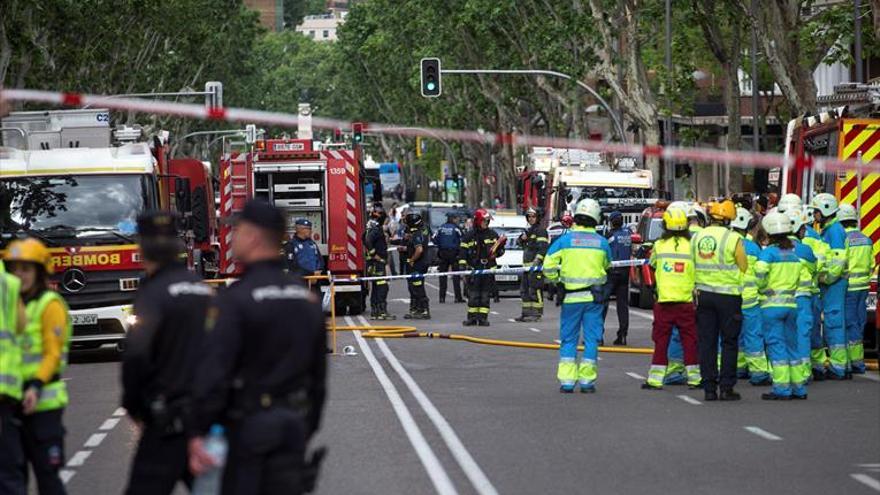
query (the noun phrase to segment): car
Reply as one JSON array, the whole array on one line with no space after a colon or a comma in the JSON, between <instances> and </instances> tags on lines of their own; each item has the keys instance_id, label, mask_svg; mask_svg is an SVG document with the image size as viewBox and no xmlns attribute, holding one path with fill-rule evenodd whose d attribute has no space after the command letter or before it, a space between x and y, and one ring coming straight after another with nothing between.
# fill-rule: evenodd
<instances>
[{"instance_id":1,"label":"car","mask_svg":"<svg viewBox=\"0 0 880 495\"><path fill-rule=\"evenodd\" d=\"M523 248L518 238L530 227L524 216L511 211L495 211L489 226L496 231L499 236L504 236L508 239L505 248L505 253L495 261L499 268L521 268L523 264ZM496 285L498 292L514 291L519 292L522 278L522 273L500 274L495 276Z\"/></svg>"},{"instance_id":2,"label":"car","mask_svg":"<svg viewBox=\"0 0 880 495\"><path fill-rule=\"evenodd\" d=\"M665 211L665 207L655 205L647 208L643 211L632 238L634 259L646 260L650 258L653 243L663 234L662 216ZM655 280L650 268L647 264L630 267L630 305L644 309L650 309L653 305Z\"/></svg>"}]
</instances>

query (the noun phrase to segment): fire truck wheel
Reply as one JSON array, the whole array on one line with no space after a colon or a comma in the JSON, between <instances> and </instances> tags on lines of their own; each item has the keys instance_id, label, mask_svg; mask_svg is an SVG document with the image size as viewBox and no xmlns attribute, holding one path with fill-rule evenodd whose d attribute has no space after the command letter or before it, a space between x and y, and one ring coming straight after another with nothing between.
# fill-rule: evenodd
<instances>
[{"instance_id":1,"label":"fire truck wheel","mask_svg":"<svg viewBox=\"0 0 880 495\"><path fill-rule=\"evenodd\" d=\"M639 288L638 297L638 302L637 306L642 309L652 309L653 305L653 296L652 291L648 288L643 286Z\"/></svg>"}]
</instances>

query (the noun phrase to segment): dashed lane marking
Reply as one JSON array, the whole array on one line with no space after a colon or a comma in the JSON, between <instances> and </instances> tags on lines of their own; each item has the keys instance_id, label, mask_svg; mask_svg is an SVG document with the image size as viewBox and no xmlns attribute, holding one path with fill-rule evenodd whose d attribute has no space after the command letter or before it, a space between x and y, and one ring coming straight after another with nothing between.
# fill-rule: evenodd
<instances>
[{"instance_id":1,"label":"dashed lane marking","mask_svg":"<svg viewBox=\"0 0 880 495\"><path fill-rule=\"evenodd\" d=\"M536 333L540 333L541 331L541 330L536 328L530 327L529 330Z\"/></svg>"},{"instance_id":2,"label":"dashed lane marking","mask_svg":"<svg viewBox=\"0 0 880 495\"><path fill-rule=\"evenodd\" d=\"M516 323L516 320L512 318L508 318L507 321L512 323Z\"/></svg>"},{"instance_id":3,"label":"dashed lane marking","mask_svg":"<svg viewBox=\"0 0 880 495\"><path fill-rule=\"evenodd\" d=\"M632 372L626 372L625 374L637 380L644 380L647 379L643 376L639 374Z\"/></svg>"},{"instance_id":4,"label":"dashed lane marking","mask_svg":"<svg viewBox=\"0 0 880 495\"><path fill-rule=\"evenodd\" d=\"M686 395L678 395L677 397L685 402L686 402L693 405L701 405L702 403L698 400Z\"/></svg>"},{"instance_id":5,"label":"dashed lane marking","mask_svg":"<svg viewBox=\"0 0 880 495\"><path fill-rule=\"evenodd\" d=\"M496 311L491 311L489 312L493 315L498 315L500 314Z\"/></svg>"},{"instance_id":6,"label":"dashed lane marking","mask_svg":"<svg viewBox=\"0 0 880 495\"><path fill-rule=\"evenodd\" d=\"M59 477L61 480L63 484L67 484L70 480L76 473L75 471L66 469L63 469L59 470Z\"/></svg>"},{"instance_id":7,"label":"dashed lane marking","mask_svg":"<svg viewBox=\"0 0 880 495\"><path fill-rule=\"evenodd\" d=\"M65 469L59 470L59 477L63 484L67 484L73 477L76 473L76 469L68 469L81 467L90 456L93 450L84 450L87 449L93 449L99 446L107 436L109 432L118 425L122 418L126 414L126 410L120 407L115 410L111 418L106 419L98 429L102 432L94 433L89 436L83 445L83 450L76 451L65 465Z\"/></svg>"},{"instance_id":8,"label":"dashed lane marking","mask_svg":"<svg viewBox=\"0 0 880 495\"><path fill-rule=\"evenodd\" d=\"M84 447L93 448L98 447L103 441L107 435L106 433L95 433L88 438L84 444Z\"/></svg>"},{"instance_id":9,"label":"dashed lane marking","mask_svg":"<svg viewBox=\"0 0 880 495\"><path fill-rule=\"evenodd\" d=\"M105 431L113 429L121 420L121 418L116 417L105 420L104 422L99 428L99 430Z\"/></svg>"},{"instance_id":10,"label":"dashed lane marking","mask_svg":"<svg viewBox=\"0 0 880 495\"><path fill-rule=\"evenodd\" d=\"M767 440L774 441L781 441L783 438L776 435L760 428L756 426L745 426L744 429L749 432L761 437Z\"/></svg>"},{"instance_id":11,"label":"dashed lane marking","mask_svg":"<svg viewBox=\"0 0 880 495\"><path fill-rule=\"evenodd\" d=\"M85 461L92 453L91 451L83 450L75 453L68 461L66 465L68 467L75 467L82 466Z\"/></svg>"},{"instance_id":12,"label":"dashed lane marking","mask_svg":"<svg viewBox=\"0 0 880 495\"><path fill-rule=\"evenodd\" d=\"M114 417L124 417L127 413L126 409L121 407L115 410L113 414Z\"/></svg>"},{"instance_id":13,"label":"dashed lane marking","mask_svg":"<svg viewBox=\"0 0 880 495\"><path fill-rule=\"evenodd\" d=\"M854 473L849 475L850 477L870 488L880 493L880 481L872 477L862 473Z\"/></svg>"},{"instance_id":14,"label":"dashed lane marking","mask_svg":"<svg viewBox=\"0 0 880 495\"><path fill-rule=\"evenodd\" d=\"M429 287L433 288L439 291L440 289L439 287L430 283L426 282L425 281L425 285Z\"/></svg>"}]
</instances>

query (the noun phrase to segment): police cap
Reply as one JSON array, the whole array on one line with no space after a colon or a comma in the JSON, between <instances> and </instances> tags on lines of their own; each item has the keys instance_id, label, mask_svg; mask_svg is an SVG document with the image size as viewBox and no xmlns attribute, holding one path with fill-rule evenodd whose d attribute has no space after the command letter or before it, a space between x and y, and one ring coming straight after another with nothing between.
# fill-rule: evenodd
<instances>
[{"instance_id":1,"label":"police cap","mask_svg":"<svg viewBox=\"0 0 880 495\"><path fill-rule=\"evenodd\" d=\"M305 227L312 228L312 223L310 220L303 218L299 218L295 220L295 225Z\"/></svg>"}]
</instances>

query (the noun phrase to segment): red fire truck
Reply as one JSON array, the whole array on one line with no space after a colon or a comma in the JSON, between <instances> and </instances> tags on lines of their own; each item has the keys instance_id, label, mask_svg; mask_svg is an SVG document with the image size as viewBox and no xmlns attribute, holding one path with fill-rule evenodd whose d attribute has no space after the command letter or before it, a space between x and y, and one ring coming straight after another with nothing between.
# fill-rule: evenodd
<instances>
[{"instance_id":1,"label":"red fire truck","mask_svg":"<svg viewBox=\"0 0 880 495\"><path fill-rule=\"evenodd\" d=\"M229 217L242 209L246 201L252 198L262 198L281 209L287 218L288 235L293 235L295 219L302 218L310 220L313 226L313 237L326 261L327 270L337 277L357 275L362 276L365 268L362 235L365 229L365 210L360 153L353 149L324 149L310 139L264 139L256 141L249 150L226 153L220 161L220 219ZM336 304L339 311L355 314L362 312L364 305L364 290L359 282L336 284ZM220 276L231 277L239 273L242 267L236 262L230 249L231 226L222 226L220 233Z\"/></svg>"}]
</instances>

